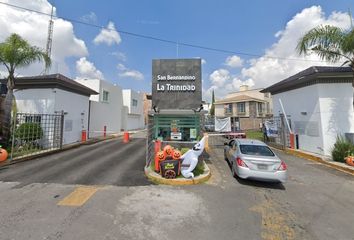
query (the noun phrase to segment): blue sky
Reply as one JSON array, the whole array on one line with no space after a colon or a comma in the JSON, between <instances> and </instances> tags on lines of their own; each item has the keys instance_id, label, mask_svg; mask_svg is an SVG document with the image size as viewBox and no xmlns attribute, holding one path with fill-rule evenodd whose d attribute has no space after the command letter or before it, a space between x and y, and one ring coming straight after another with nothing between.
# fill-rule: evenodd
<instances>
[{"instance_id":1,"label":"blue sky","mask_svg":"<svg viewBox=\"0 0 354 240\"><path fill-rule=\"evenodd\" d=\"M186 58L201 57L205 63L202 67L204 98L208 99L213 88L219 98L232 91L237 91L240 84L247 83L255 88L265 87L311 65L326 65L314 56L306 57L315 62L278 60L263 58L267 56L285 58L305 59L296 55L294 50L295 44L301 33L313 26L328 23L346 28L350 25L347 9L354 6L354 1L343 0L329 1L271 0L272 1L256 0L251 1L171 0L138 1L134 0L125 1L71 0L35 0L28 3L18 0L2 0L0 1L48 13L50 4L56 7L56 17L75 20L106 27L111 23L110 28L119 32L110 42L105 40L94 42L101 30L90 26L72 22L72 33L69 26L70 21L54 21L53 50L55 62L52 71L59 71L74 79L78 77L99 77L118 84L124 88L131 88L138 91L151 92L151 60L159 58ZM44 30L36 32L41 36L36 38L26 29L16 29L16 21L23 21L24 16L10 20L0 20L0 26L6 24L7 28L0 36L0 40L4 39L7 32L17 31L29 37L33 43L45 45L47 16L41 16L42 21L39 25ZM177 54L177 45L136 37L125 34L119 31L135 33L180 42L233 51L234 53L225 53L193 48L179 45ZM259 55L259 57L253 57L236 53L245 53ZM5 12L13 11L13 15L20 14L18 9L12 9ZM28 18L27 22L34 21L39 18ZM72 49L66 49L73 40ZM27 70L28 74L37 72ZM87 66L84 71L80 66ZM0 6L4 10L5 6Z\"/></svg>"}]
</instances>

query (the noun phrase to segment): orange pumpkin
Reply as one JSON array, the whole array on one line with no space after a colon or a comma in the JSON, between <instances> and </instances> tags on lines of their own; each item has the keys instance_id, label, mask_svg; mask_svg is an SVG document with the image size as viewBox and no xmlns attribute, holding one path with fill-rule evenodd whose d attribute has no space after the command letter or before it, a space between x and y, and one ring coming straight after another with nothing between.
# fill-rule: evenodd
<instances>
[{"instance_id":1,"label":"orange pumpkin","mask_svg":"<svg viewBox=\"0 0 354 240\"><path fill-rule=\"evenodd\" d=\"M351 166L354 166L354 156L349 156L345 158L347 164Z\"/></svg>"},{"instance_id":2,"label":"orange pumpkin","mask_svg":"<svg viewBox=\"0 0 354 240\"><path fill-rule=\"evenodd\" d=\"M166 155L164 151L159 151L158 153L157 151L156 157L158 160L159 161L164 161L166 159Z\"/></svg>"},{"instance_id":3,"label":"orange pumpkin","mask_svg":"<svg viewBox=\"0 0 354 240\"><path fill-rule=\"evenodd\" d=\"M180 159L181 155L181 152L178 150L174 150L173 153L172 158L176 160Z\"/></svg>"},{"instance_id":4,"label":"orange pumpkin","mask_svg":"<svg viewBox=\"0 0 354 240\"><path fill-rule=\"evenodd\" d=\"M8 154L8 153L5 149L1 148L1 145L0 147L0 162L7 160Z\"/></svg>"},{"instance_id":5,"label":"orange pumpkin","mask_svg":"<svg viewBox=\"0 0 354 240\"><path fill-rule=\"evenodd\" d=\"M173 152L173 150L172 146L168 145L166 145L163 150L164 151L166 156L172 156Z\"/></svg>"}]
</instances>

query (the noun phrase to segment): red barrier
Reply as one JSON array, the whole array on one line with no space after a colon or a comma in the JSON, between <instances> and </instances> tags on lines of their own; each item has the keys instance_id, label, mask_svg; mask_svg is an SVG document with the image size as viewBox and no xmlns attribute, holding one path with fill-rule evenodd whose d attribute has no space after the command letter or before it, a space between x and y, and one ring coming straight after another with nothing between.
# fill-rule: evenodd
<instances>
[{"instance_id":1,"label":"red barrier","mask_svg":"<svg viewBox=\"0 0 354 240\"><path fill-rule=\"evenodd\" d=\"M86 130L82 130L81 138L81 142L85 142L87 139L87 135Z\"/></svg>"},{"instance_id":2,"label":"red barrier","mask_svg":"<svg viewBox=\"0 0 354 240\"><path fill-rule=\"evenodd\" d=\"M104 126L103 137L106 138L106 128L107 130L106 126Z\"/></svg>"},{"instance_id":3,"label":"red barrier","mask_svg":"<svg viewBox=\"0 0 354 240\"><path fill-rule=\"evenodd\" d=\"M290 133L290 147L291 149L295 149L295 138L294 134Z\"/></svg>"},{"instance_id":4,"label":"red barrier","mask_svg":"<svg viewBox=\"0 0 354 240\"><path fill-rule=\"evenodd\" d=\"M123 142L126 143L128 143L130 140L129 136L129 132L124 132L123 138Z\"/></svg>"}]
</instances>

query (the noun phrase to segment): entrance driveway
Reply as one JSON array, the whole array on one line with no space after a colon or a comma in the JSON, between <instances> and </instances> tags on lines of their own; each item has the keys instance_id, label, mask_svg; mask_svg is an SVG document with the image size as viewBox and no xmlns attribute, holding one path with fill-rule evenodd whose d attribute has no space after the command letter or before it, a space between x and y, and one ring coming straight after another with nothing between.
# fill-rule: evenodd
<instances>
[{"instance_id":1,"label":"entrance driveway","mask_svg":"<svg viewBox=\"0 0 354 240\"><path fill-rule=\"evenodd\" d=\"M145 163L145 133L132 134L131 142L127 144L122 143L121 138L101 142L91 145L85 145L78 148L40 158L33 160L15 164L0 169L0 181L11 182L21 182L22 186L34 183L50 183L71 184L94 185L138 186L147 185L151 184L146 179L143 171Z\"/></svg>"}]
</instances>

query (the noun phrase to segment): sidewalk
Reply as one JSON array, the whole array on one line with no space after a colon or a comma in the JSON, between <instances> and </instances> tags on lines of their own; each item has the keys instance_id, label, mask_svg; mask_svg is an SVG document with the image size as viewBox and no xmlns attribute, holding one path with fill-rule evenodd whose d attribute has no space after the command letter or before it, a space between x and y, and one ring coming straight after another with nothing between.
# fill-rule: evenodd
<instances>
[{"instance_id":1,"label":"sidewalk","mask_svg":"<svg viewBox=\"0 0 354 240\"><path fill-rule=\"evenodd\" d=\"M332 168L336 169L340 171L345 172L354 176L354 167L350 166L345 163L338 162L334 161L327 157L317 154L304 151L300 150L291 149L287 148L286 150L285 148L285 152L292 155L320 163Z\"/></svg>"}]
</instances>

